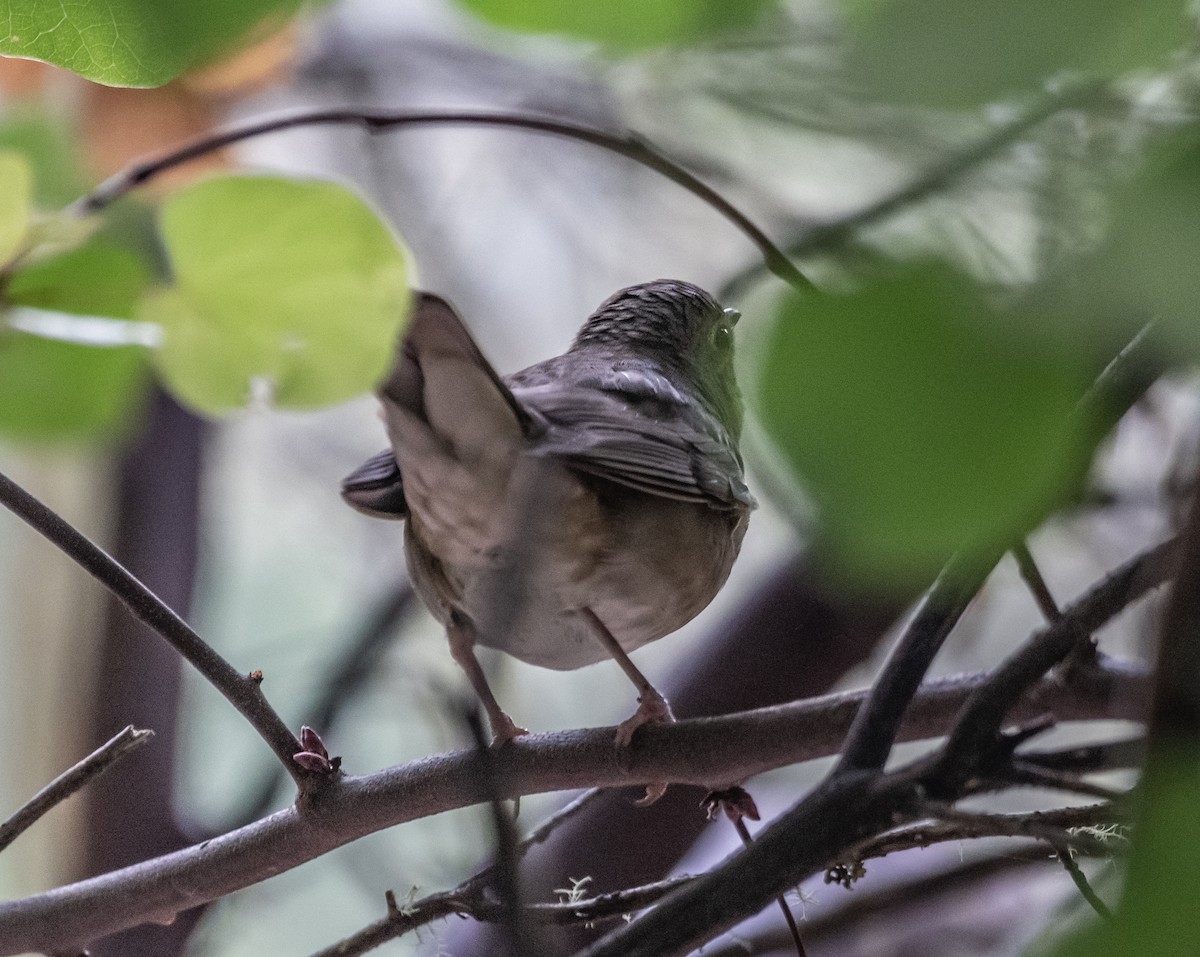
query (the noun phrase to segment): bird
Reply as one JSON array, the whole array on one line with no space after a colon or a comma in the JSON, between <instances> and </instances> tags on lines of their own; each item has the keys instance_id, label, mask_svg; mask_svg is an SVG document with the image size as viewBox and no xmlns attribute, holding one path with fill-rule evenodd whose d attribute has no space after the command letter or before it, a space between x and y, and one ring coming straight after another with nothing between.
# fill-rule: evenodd
<instances>
[{"instance_id":1,"label":"bird","mask_svg":"<svg viewBox=\"0 0 1200 957\"><path fill-rule=\"evenodd\" d=\"M390 445L344 479L341 494L350 507L373 517L403 519L407 566L414 588L447 631L452 656L466 674L488 717L496 747L528 733L499 705L475 654L476 645L491 646L536 666L566 671L613 658L636 687L638 709L616 729L617 747L628 747L638 727L675 721L669 703L631 660L629 652L678 630L706 607L727 581L756 502L747 487L739 444L744 410L734 371L734 328L740 316L693 283L664 279L624 288L608 298L586 319L567 352L502 378L485 358L453 306L437 295L418 291L391 370L377 390Z\"/></svg>"}]
</instances>

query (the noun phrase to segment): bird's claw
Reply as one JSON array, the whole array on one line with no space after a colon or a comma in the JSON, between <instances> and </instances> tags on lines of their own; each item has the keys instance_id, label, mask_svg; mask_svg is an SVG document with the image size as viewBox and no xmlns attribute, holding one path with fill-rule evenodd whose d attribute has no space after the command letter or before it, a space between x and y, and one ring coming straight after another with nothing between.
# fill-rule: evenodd
<instances>
[{"instance_id":1,"label":"bird's claw","mask_svg":"<svg viewBox=\"0 0 1200 957\"><path fill-rule=\"evenodd\" d=\"M675 719L667 699L656 690L652 688L638 698L639 705L634 714L618 726L616 736L616 746L621 749L628 748L637 729L647 724L664 724L673 723Z\"/></svg>"},{"instance_id":2,"label":"bird's claw","mask_svg":"<svg viewBox=\"0 0 1200 957\"><path fill-rule=\"evenodd\" d=\"M647 724L665 724L672 723L676 720L666 698L655 689L651 688L639 698L639 706L633 715L617 727L616 744L618 748L623 750L628 748L637 729ZM646 807L656 802L665 794L668 785L664 782L647 783L645 795L635 802L635 806Z\"/></svg>"},{"instance_id":3,"label":"bird's claw","mask_svg":"<svg viewBox=\"0 0 1200 957\"><path fill-rule=\"evenodd\" d=\"M500 711L488 717L493 731L492 747L498 748L519 737L529 734L528 730L517 725L504 711Z\"/></svg>"}]
</instances>

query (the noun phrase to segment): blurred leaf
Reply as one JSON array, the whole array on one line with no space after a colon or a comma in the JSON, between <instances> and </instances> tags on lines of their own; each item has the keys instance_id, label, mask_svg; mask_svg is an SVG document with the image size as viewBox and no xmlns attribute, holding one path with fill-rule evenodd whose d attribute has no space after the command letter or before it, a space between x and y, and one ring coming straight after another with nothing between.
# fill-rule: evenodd
<instances>
[{"instance_id":1,"label":"blurred leaf","mask_svg":"<svg viewBox=\"0 0 1200 957\"><path fill-rule=\"evenodd\" d=\"M1114 922L1096 925L1068 941L1056 951L1056 957L1128 957L1132 955L1194 955L1200 936L1200 908L1196 907L1196 876L1200 871L1200 776L1193 760L1181 755L1177 760L1159 763L1140 784L1142 809L1134 833L1134 850L1123 898Z\"/></svg>"},{"instance_id":2,"label":"blurred leaf","mask_svg":"<svg viewBox=\"0 0 1200 957\"><path fill-rule=\"evenodd\" d=\"M1096 310L1103 309L1117 323L1142 322L1149 318L1161 318L1160 332L1174 336L1190 360L1200 357L1200 141L1200 131L1193 125L1166 141L1156 144L1142 173L1119 191L1114 201L1107 243L1088 279L1096 294Z\"/></svg>"},{"instance_id":3,"label":"blurred leaf","mask_svg":"<svg viewBox=\"0 0 1200 957\"><path fill-rule=\"evenodd\" d=\"M26 159L17 152L3 150L0 154L0 265L7 263L24 247L30 222L33 184L32 172Z\"/></svg>"},{"instance_id":4,"label":"blurred leaf","mask_svg":"<svg viewBox=\"0 0 1200 957\"><path fill-rule=\"evenodd\" d=\"M605 2L564 2L560 0L462 0L463 4L482 17L500 26L526 32L566 34L598 42L617 50L694 42L753 24L764 10L773 5L773 0L609 0Z\"/></svg>"},{"instance_id":5,"label":"blurred leaf","mask_svg":"<svg viewBox=\"0 0 1200 957\"><path fill-rule=\"evenodd\" d=\"M370 389L388 368L409 304L406 255L395 236L357 196L332 183L243 176L212 179L174 194L162 208L161 227L176 283L175 289L145 298L138 318L160 324L166 334L158 359L166 382L184 401L215 414L246 404L256 381L265 380L279 405L310 407L338 402Z\"/></svg>"},{"instance_id":6,"label":"blurred leaf","mask_svg":"<svg viewBox=\"0 0 1200 957\"><path fill-rule=\"evenodd\" d=\"M999 3L965 3L958 0L842 0L851 26L850 67L873 91L884 97L953 107L968 106L1040 88L1044 81L1066 70L1107 77L1158 63L1190 41L1195 27L1184 0L1148 0L1136 4L1114 0L1009 0Z\"/></svg>"},{"instance_id":7,"label":"blurred leaf","mask_svg":"<svg viewBox=\"0 0 1200 957\"><path fill-rule=\"evenodd\" d=\"M885 276L858 293L813 297L792 293L782 302L758 386L760 412L767 430L820 505L830 552L850 574L902 585L926 581L955 549L972 545L1004 547L1072 489L1081 464L1069 416L1086 383L1080 348L1070 349L1030 318L1004 314L987 303L974 283L942 266L921 266Z\"/></svg>"},{"instance_id":8,"label":"blurred leaf","mask_svg":"<svg viewBox=\"0 0 1200 957\"><path fill-rule=\"evenodd\" d=\"M0 122L0 149L14 150L24 155L33 169L37 171L33 193L35 203L44 208L57 208L65 205L80 195L86 187L84 178L77 164L78 148L65 125L43 116L10 117Z\"/></svg>"},{"instance_id":9,"label":"blurred leaf","mask_svg":"<svg viewBox=\"0 0 1200 957\"><path fill-rule=\"evenodd\" d=\"M144 350L135 347L95 348L45 339L21 332L0 330L0 434L23 440L67 440L115 434L128 420L144 379Z\"/></svg>"},{"instance_id":10,"label":"blurred leaf","mask_svg":"<svg viewBox=\"0 0 1200 957\"><path fill-rule=\"evenodd\" d=\"M147 281L146 268L133 252L97 238L84 246L40 261L18 271L12 278L6 290L6 301L13 304L84 315L105 316L128 319L133 317L137 300Z\"/></svg>"},{"instance_id":11,"label":"blurred leaf","mask_svg":"<svg viewBox=\"0 0 1200 957\"><path fill-rule=\"evenodd\" d=\"M108 85L145 87L162 85L184 70L226 51L239 38L271 16L281 19L294 13L304 0L71 0L0 0L0 20L6 27L0 34L0 54L40 59L74 71L88 79Z\"/></svg>"}]
</instances>

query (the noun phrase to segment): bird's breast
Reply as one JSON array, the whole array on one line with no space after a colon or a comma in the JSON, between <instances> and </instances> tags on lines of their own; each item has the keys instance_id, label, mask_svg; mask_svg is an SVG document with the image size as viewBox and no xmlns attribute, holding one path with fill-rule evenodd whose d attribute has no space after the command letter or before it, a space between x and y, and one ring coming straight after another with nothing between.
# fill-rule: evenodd
<instances>
[{"instance_id":1,"label":"bird's breast","mask_svg":"<svg viewBox=\"0 0 1200 957\"><path fill-rule=\"evenodd\" d=\"M607 659L607 653L579 612L590 607L627 651L681 628L707 606L727 579L745 531L747 511L672 500L588 480L555 466L528 503L521 532L478 563L452 562L422 537L419 524L409 523L408 556L413 582L442 621L456 610L469 616L478 626L480 642L536 665L565 671Z\"/></svg>"}]
</instances>

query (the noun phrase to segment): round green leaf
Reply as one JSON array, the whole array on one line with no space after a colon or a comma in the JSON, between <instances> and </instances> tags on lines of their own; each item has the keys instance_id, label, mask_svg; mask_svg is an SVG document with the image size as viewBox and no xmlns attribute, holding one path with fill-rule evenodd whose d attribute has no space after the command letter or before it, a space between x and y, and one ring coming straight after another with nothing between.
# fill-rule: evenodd
<instances>
[{"instance_id":1,"label":"round green leaf","mask_svg":"<svg viewBox=\"0 0 1200 957\"><path fill-rule=\"evenodd\" d=\"M22 440L57 441L116 435L127 423L144 381L144 350L135 347L99 348L56 341L10 330L0 332L0 434Z\"/></svg>"},{"instance_id":2,"label":"round green leaf","mask_svg":"<svg viewBox=\"0 0 1200 957\"><path fill-rule=\"evenodd\" d=\"M752 25L766 8L772 5L772 0L609 0L605 2L564 2L560 0L461 0L465 5L482 17L498 25L526 32L566 34L594 41L617 50L694 42Z\"/></svg>"},{"instance_id":3,"label":"round green leaf","mask_svg":"<svg viewBox=\"0 0 1200 957\"><path fill-rule=\"evenodd\" d=\"M145 87L162 85L187 68L214 57L268 16L290 16L304 0L70 0L0 0L0 54L40 59L67 68L91 80L109 85Z\"/></svg>"},{"instance_id":4,"label":"round green leaf","mask_svg":"<svg viewBox=\"0 0 1200 957\"><path fill-rule=\"evenodd\" d=\"M197 409L217 414L243 405L263 387L280 406L315 407L344 400L372 388L389 366L397 336L409 309L406 256L396 237L359 197L329 182L241 176L211 179L173 195L161 210L161 229L175 280L174 290L145 299L138 317L160 324L165 334L158 361L166 384Z\"/></svg>"},{"instance_id":5,"label":"round green leaf","mask_svg":"<svg viewBox=\"0 0 1200 957\"><path fill-rule=\"evenodd\" d=\"M15 151L0 151L0 265L6 263L22 249L30 223L33 183L32 172L26 158Z\"/></svg>"},{"instance_id":6,"label":"round green leaf","mask_svg":"<svg viewBox=\"0 0 1200 957\"><path fill-rule=\"evenodd\" d=\"M758 402L765 427L821 508L822 526L832 556L857 578L903 586L926 580L959 548L1006 546L1072 489L1080 458L1069 416L1085 382L1078 350L1069 350L1034 324L991 309L971 282L943 267L925 266L884 277L858 293L815 297L793 293L782 302L758 383Z\"/></svg>"},{"instance_id":7,"label":"round green leaf","mask_svg":"<svg viewBox=\"0 0 1200 957\"><path fill-rule=\"evenodd\" d=\"M974 3L957 0L842 0L850 25L849 66L878 95L945 106L968 106L1040 88L1044 81L1066 70L1107 77L1165 61L1168 55L1189 42L1195 27L1184 0L1147 0L1134 4L1113 0L1008 0L998 3Z\"/></svg>"}]
</instances>

